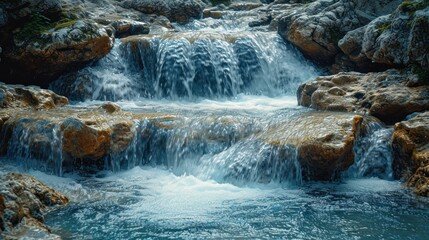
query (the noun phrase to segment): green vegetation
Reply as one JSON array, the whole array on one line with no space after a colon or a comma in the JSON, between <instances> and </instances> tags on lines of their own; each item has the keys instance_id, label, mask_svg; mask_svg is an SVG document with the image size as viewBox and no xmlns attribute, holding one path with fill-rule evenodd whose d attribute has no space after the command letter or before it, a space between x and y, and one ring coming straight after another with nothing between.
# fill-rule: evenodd
<instances>
[{"instance_id":1,"label":"green vegetation","mask_svg":"<svg viewBox=\"0 0 429 240\"><path fill-rule=\"evenodd\" d=\"M17 37L22 40L27 39L33 39L52 28L55 27L55 23L52 23L51 19L48 18L39 13L37 13L32 15L30 20L21 27L19 33L18 31Z\"/></svg>"},{"instance_id":2,"label":"green vegetation","mask_svg":"<svg viewBox=\"0 0 429 240\"><path fill-rule=\"evenodd\" d=\"M217 5L222 4L227 5L231 4L231 0L211 0L209 1L213 4L211 5Z\"/></svg>"},{"instance_id":3,"label":"green vegetation","mask_svg":"<svg viewBox=\"0 0 429 240\"><path fill-rule=\"evenodd\" d=\"M381 25L377 27L377 30L381 32L382 33L391 27L391 26L393 22L394 21L389 21L387 22L386 22Z\"/></svg>"},{"instance_id":4,"label":"green vegetation","mask_svg":"<svg viewBox=\"0 0 429 240\"><path fill-rule=\"evenodd\" d=\"M21 40L30 40L35 41L39 38L41 34L46 33L52 29L57 30L63 28L68 27L74 24L78 20L78 15L71 11L63 11L59 20L54 20L49 18L45 16L40 13L36 13L32 15L29 21L22 26L17 34L17 38Z\"/></svg>"},{"instance_id":5,"label":"green vegetation","mask_svg":"<svg viewBox=\"0 0 429 240\"><path fill-rule=\"evenodd\" d=\"M410 12L412 13L416 11L424 9L429 6L429 0L422 0L418 1L403 1L399 7L401 11L406 12Z\"/></svg>"}]
</instances>

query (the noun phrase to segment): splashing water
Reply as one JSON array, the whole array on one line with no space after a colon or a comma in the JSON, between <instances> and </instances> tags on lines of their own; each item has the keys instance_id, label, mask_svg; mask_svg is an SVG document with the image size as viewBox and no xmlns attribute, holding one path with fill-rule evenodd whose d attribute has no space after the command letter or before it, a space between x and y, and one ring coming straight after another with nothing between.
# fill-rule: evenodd
<instances>
[{"instance_id":1,"label":"splashing water","mask_svg":"<svg viewBox=\"0 0 429 240\"><path fill-rule=\"evenodd\" d=\"M180 119L162 121L136 120L133 130L134 136L127 150L104 157L104 170L88 177L76 176L77 172L68 172L61 147L62 134L59 124L42 120L34 121L20 120L15 127L7 151L8 160L22 163L25 169L37 169L60 176L64 174L62 178L30 170L31 174L71 197L71 205L48 214L45 222L65 239L219 239L223 238L288 239L426 239L429 203L414 198L397 182L392 180L392 161L389 140L393 130L373 121L368 121L365 131L358 134L354 147L354 163L344 175L341 182L329 183L304 182L296 148L271 144L261 136L274 135L273 126L286 122L281 130L292 136L303 134L293 129L295 122L304 121L301 116L311 111L298 107L294 96L298 85L320 74L296 49L286 43L274 32L252 31L247 26L253 16L243 13L226 13L222 20L206 19L175 26L177 31L150 35L140 35L117 40L113 49L107 56L92 65L77 72L65 75L51 85L51 89L76 101L73 108L84 108L99 105L100 101L116 101L125 111L152 113L168 113L180 115ZM6 167L0 164L0 173Z\"/></svg>"}]
</instances>

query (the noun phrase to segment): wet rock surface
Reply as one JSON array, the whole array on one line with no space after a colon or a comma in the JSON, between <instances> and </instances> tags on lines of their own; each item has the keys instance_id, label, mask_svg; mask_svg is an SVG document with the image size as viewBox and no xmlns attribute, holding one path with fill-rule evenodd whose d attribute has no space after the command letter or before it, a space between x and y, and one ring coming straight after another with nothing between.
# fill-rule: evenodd
<instances>
[{"instance_id":1,"label":"wet rock surface","mask_svg":"<svg viewBox=\"0 0 429 240\"><path fill-rule=\"evenodd\" d=\"M49 211L58 207L67 205L69 201L68 197L47 186L33 177L24 174L12 173L0 175L0 237L7 239L24 239L28 238L33 239L61 239L60 237L51 233L49 228L44 223L44 214Z\"/></svg>"},{"instance_id":2,"label":"wet rock surface","mask_svg":"<svg viewBox=\"0 0 429 240\"><path fill-rule=\"evenodd\" d=\"M285 159L293 159L292 155L296 154L297 159L301 165L302 175L304 179L317 180L331 180L339 177L339 174L353 164L354 160L354 154L353 147L359 131L363 131L365 129L368 119L358 115L337 113L316 113L303 114L295 118L286 119L269 127L267 132L262 133L262 139L271 145L276 146L282 149L282 154Z\"/></svg>"},{"instance_id":3,"label":"wet rock surface","mask_svg":"<svg viewBox=\"0 0 429 240\"><path fill-rule=\"evenodd\" d=\"M394 169L395 177L399 179L404 179L407 183L407 185L413 188L417 195L429 197L429 112L418 114L416 114L409 119L405 121L395 124L393 137L392 138L392 144L394 156Z\"/></svg>"},{"instance_id":4,"label":"wet rock surface","mask_svg":"<svg viewBox=\"0 0 429 240\"><path fill-rule=\"evenodd\" d=\"M0 82L0 108L19 108L23 109L28 108L39 109L51 109L56 107L60 107L68 104L68 98L58 95L51 91L34 86L27 87L23 86L15 85L7 85Z\"/></svg>"},{"instance_id":5,"label":"wet rock surface","mask_svg":"<svg viewBox=\"0 0 429 240\"><path fill-rule=\"evenodd\" d=\"M390 70L385 72L364 74L352 72L350 73L340 73L335 75L319 77L313 81L302 84L298 90L298 101L300 105L313 108L319 110L339 111L368 113L378 118L388 124L393 124L404 119L408 115L415 112L424 111L429 109L429 85L415 85L418 76L408 73L404 73L394 70Z\"/></svg>"}]
</instances>

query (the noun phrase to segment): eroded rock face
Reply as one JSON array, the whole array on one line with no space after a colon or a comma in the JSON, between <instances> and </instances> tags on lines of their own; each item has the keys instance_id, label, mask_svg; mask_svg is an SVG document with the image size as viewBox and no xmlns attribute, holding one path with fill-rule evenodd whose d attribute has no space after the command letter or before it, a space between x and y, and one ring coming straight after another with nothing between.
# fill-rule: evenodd
<instances>
[{"instance_id":1,"label":"eroded rock face","mask_svg":"<svg viewBox=\"0 0 429 240\"><path fill-rule=\"evenodd\" d=\"M340 73L335 75L319 77L313 81L302 84L298 90L298 101L300 105L320 110L339 111L369 113L388 124L392 124L402 120L408 115L415 112L424 111L429 109L429 85L413 85L416 81L417 76L409 73L404 73L394 70L390 70L385 72L364 74L352 72L348 73Z\"/></svg>"},{"instance_id":2,"label":"eroded rock face","mask_svg":"<svg viewBox=\"0 0 429 240\"><path fill-rule=\"evenodd\" d=\"M0 108L22 108L47 109L51 109L56 107L60 107L68 104L68 99L65 97L56 94L52 91L33 86L27 87L15 85L6 85L0 82Z\"/></svg>"},{"instance_id":3,"label":"eroded rock face","mask_svg":"<svg viewBox=\"0 0 429 240\"><path fill-rule=\"evenodd\" d=\"M429 112L425 112L417 115L406 121L400 122L395 125L395 130L392 139L392 146L394 154L394 160L393 164L395 177L405 179L407 182L408 186L413 187L417 194L428 197L429 195Z\"/></svg>"},{"instance_id":4,"label":"eroded rock face","mask_svg":"<svg viewBox=\"0 0 429 240\"><path fill-rule=\"evenodd\" d=\"M44 214L48 211L57 207L67 205L69 201L68 197L47 186L33 177L28 175L13 173L9 173L1 176L0 177L0 236L9 239L15 239L16 236L21 236L31 235L32 230L39 232L39 237L53 239L60 239L58 236L51 234L49 228L44 223Z\"/></svg>"},{"instance_id":5,"label":"eroded rock face","mask_svg":"<svg viewBox=\"0 0 429 240\"><path fill-rule=\"evenodd\" d=\"M122 3L123 8L129 8L134 9L146 14L153 14L166 16L170 21L181 22L187 22L191 18L199 18L202 14L205 5L202 1L198 0L168 0L170 1L162 0L127 0Z\"/></svg>"},{"instance_id":6,"label":"eroded rock face","mask_svg":"<svg viewBox=\"0 0 429 240\"><path fill-rule=\"evenodd\" d=\"M58 17L61 12L61 0L5 0L0 3L0 11L5 11L1 15L4 17L0 17L3 21L0 20L0 28L6 25L8 21L18 21L22 19L30 16L35 13L39 13L51 17Z\"/></svg>"},{"instance_id":7,"label":"eroded rock face","mask_svg":"<svg viewBox=\"0 0 429 240\"><path fill-rule=\"evenodd\" d=\"M6 75L6 81L15 83L34 84L46 86L60 75L66 72L79 68L92 61L99 59L107 54L110 50L112 46L112 42L106 30L91 20L78 20L69 22L68 25L60 25L56 27L50 32L45 32L39 35L22 36L18 34L14 36L14 47L9 49L3 53L2 64L0 70Z\"/></svg>"},{"instance_id":8,"label":"eroded rock face","mask_svg":"<svg viewBox=\"0 0 429 240\"><path fill-rule=\"evenodd\" d=\"M331 180L339 177L339 174L353 164L354 160L354 154L353 147L359 131L365 128L365 120L362 116L350 114L332 113L324 113L316 112L301 115L297 118L291 118L283 121L270 127L268 131L262 134L262 139L272 145L287 149L296 149L291 153L296 153L302 169L302 174L305 179L318 180ZM292 156L282 156L288 160ZM284 154L288 155L291 151L285 151Z\"/></svg>"},{"instance_id":9,"label":"eroded rock face","mask_svg":"<svg viewBox=\"0 0 429 240\"><path fill-rule=\"evenodd\" d=\"M349 31L365 25L378 16L389 13L395 9L401 1L397 0L369 1L365 0L320 0L290 12L283 16L279 23L279 34L298 47L305 54L314 60L322 64L327 65L333 63L335 57L340 51L337 45L338 41Z\"/></svg>"},{"instance_id":10,"label":"eroded rock face","mask_svg":"<svg viewBox=\"0 0 429 240\"><path fill-rule=\"evenodd\" d=\"M429 68L429 6L421 1L412 2L408 1L401 4L397 10L391 14L379 17L362 27L349 32L337 43L344 53L350 57L350 59L359 64L366 62L372 62L394 66L413 64L418 64L425 69Z\"/></svg>"}]
</instances>

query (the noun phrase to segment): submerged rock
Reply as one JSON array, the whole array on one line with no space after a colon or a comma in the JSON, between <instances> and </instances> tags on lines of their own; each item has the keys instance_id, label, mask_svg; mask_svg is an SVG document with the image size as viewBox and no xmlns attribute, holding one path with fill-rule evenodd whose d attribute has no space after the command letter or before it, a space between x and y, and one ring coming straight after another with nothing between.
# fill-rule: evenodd
<instances>
[{"instance_id":1,"label":"submerged rock","mask_svg":"<svg viewBox=\"0 0 429 240\"><path fill-rule=\"evenodd\" d=\"M395 177L407 180L407 185L413 188L418 195L429 197L429 112L424 113L418 114L405 121L396 124L392 140L392 145L394 156L394 160L393 164Z\"/></svg>"},{"instance_id":2,"label":"submerged rock","mask_svg":"<svg viewBox=\"0 0 429 240\"><path fill-rule=\"evenodd\" d=\"M340 73L335 75L319 77L313 81L302 84L298 90L298 101L300 105L313 108L319 110L323 110L368 113L378 118L389 125L402 120L408 115L415 112L424 111L429 109L429 85L415 84L417 76L409 73L404 73L394 70L390 70L385 72L364 74L352 72L348 73Z\"/></svg>"},{"instance_id":3,"label":"submerged rock","mask_svg":"<svg viewBox=\"0 0 429 240\"><path fill-rule=\"evenodd\" d=\"M27 87L15 85L6 85L0 82L0 108L19 108L23 109L27 108L42 109L51 109L56 107L60 107L68 104L68 98L58 95L53 92L49 90L42 89L38 87L34 86Z\"/></svg>"},{"instance_id":4,"label":"submerged rock","mask_svg":"<svg viewBox=\"0 0 429 240\"><path fill-rule=\"evenodd\" d=\"M60 239L60 237L50 233L50 229L44 223L44 213L58 207L67 205L69 201L68 197L47 186L33 177L28 175L13 173L9 173L1 176L0 177L0 237L7 239L21 239L27 237L33 237L39 239Z\"/></svg>"}]
</instances>

